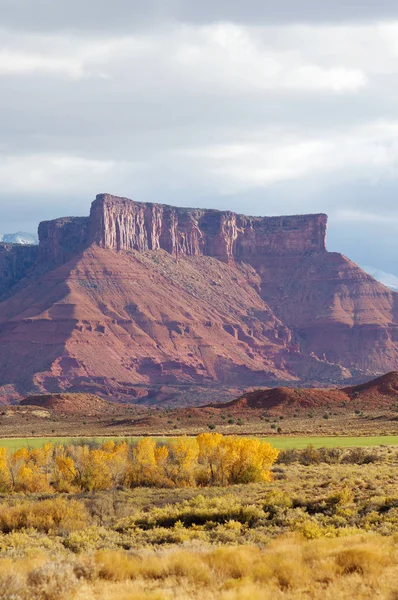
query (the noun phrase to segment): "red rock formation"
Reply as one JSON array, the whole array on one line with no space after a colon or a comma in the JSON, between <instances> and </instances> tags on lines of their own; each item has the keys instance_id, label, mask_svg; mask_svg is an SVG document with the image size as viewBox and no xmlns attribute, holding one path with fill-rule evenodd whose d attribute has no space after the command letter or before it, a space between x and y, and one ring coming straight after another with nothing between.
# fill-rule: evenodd
<instances>
[{"instance_id":1,"label":"red rock formation","mask_svg":"<svg viewBox=\"0 0 398 600\"><path fill-rule=\"evenodd\" d=\"M305 252L314 252L325 251L326 215L310 215L286 217L248 217L225 211L179 208L165 205L134 202L130 200L109 195L99 195L92 205L90 218L91 228L91 241L106 249L123 250L133 249L138 251L163 249L172 254L192 256L201 255L211 256L226 261L235 258L242 260L249 260L269 254L301 254Z\"/></svg>"},{"instance_id":2,"label":"red rock formation","mask_svg":"<svg viewBox=\"0 0 398 600\"><path fill-rule=\"evenodd\" d=\"M247 217L230 212L180 208L156 204L139 203L102 194L93 202L90 218L65 218L40 224L40 242L36 270L10 290L18 278L4 284L11 297L0 303L0 382L3 398L35 392L88 391L121 398L164 397L197 393L211 385L240 386L266 385L278 380L328 383L398 368L398 297L341 255L328 253L325 246L327 216Z\"/></svg>"},{"instance_id":3,"label":"red rock formation","mask_svg":"<svg viewBox=\"0 0 398 600\"><path fill-rule=\"evenodd\" d=\"M89 242L89 236L88 231L90 223L88 218L65 217L51 221L45 221L40 223L38 231L39 237L39 259L41 263L60 264L65 263L87 247Z\"/></svg>"},{"instance_id":4,"label":"red rock formation","mask_svg":"<svg viewBox=\"0 0 398 600\"><path fill-rule=\"evenodd\" d=\"M343 255L325 252L293 259L266 257L261 265L256 265L262 280L261 296L272 308L276 316L294 331L293 337L303 353L314 354L320 358L343 365L350 369L372 374L382 373L398 367L398 295L376 281Z\"/></svg>"},{"instance_id":5,"label":"red rock formation","mask_svg":"<svg viewBox=\"0 0 398 600\"><path fill-rule=\"evenodd\" d=\"M354 408L358 406L369 409L391 408L396 402L398 391L398 372L391 372L379 378L360 385L337 389L276 388L263 390L257 390L243 395L235 400L222 404L213 404L208 406L224 410L233 411L238 413L249 409L259 409L286 413L298 409L322 409L336 407Z\"/></svg>"},{"instance_id":6,"label":"red rock formation","mask_svg":"<svg viewBox=\"0 0 398 600\"><path fill-rule=\"evenodd\" d=\"M32 396L26 398L20 402L20 406L28 406L39 407L44 409L51 410L54 414L71 415L92 416L110 414L116 414L122 410L123 406L108 402L97 396L92 394L84 394L74 393L72 394L64 393L58 394L51 394Z\"/></svg>"},{"instance_id":7,"label":"red rock formation","mask_svg":"<svg viewBox=\"0 0 398 600\"><path fill-rule=\"evenodd\" d=\"M10 289L26 276L29 271L36 263L38 254L38 247L31 245L23 245L0 243L0 297L8 293Z\"/></svg>"}]
</instances>

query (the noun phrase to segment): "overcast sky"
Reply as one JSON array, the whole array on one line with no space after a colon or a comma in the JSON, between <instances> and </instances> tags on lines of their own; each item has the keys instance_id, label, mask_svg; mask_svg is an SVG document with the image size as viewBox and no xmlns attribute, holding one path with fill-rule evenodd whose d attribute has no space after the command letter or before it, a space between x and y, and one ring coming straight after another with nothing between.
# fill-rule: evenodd
<instances>
[{"instance_id":1,"label":"overcast sky","mask_svg":"<svg viewBox=\"0 0 398 600\"><path fill-rule=\"evenodd\" d=\"M329 214L329 250L339 250L361 264L372 265L398 275L398 8L397 0L272 0L112 0L0 0L0 232L35 231L40 220L72 214L84 216L97 193L108 192L144 201L165 202L178 205L212 207L259 215L324 212Z\"/></svg>"}]
</instances>

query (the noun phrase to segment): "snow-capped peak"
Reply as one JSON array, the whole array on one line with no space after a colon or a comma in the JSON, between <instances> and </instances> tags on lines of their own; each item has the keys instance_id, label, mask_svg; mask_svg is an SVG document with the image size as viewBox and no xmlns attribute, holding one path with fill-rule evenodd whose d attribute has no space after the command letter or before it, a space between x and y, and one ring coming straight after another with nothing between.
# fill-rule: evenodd
<instances>
[{"instance_id":1,"label":"snow-capped peak","mask_svg":"<svg viewBox=\"0 0 398 600\"><path fill-rule=\"evenodd\" d=\"M7 243L11 243L25 245L34 245L38 244L38 238L36 234L34 234L23 232L18 232L10 234L0 234L0 242Z\"/></svg>"}]
</instances>

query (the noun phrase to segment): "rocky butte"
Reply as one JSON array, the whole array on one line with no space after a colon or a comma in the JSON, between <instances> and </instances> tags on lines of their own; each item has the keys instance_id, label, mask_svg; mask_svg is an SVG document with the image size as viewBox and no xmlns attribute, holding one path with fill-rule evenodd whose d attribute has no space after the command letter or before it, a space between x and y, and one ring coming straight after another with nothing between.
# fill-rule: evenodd
<instances>
[{"instance_id":1,"label":"rocky butte","mask_svg":"<svg viewBox=\"0 0 398 600\"><path fill-rule=\"evenodd\" d=\"M39 246L0 245L0 397L8 402L30 393L81 391L121 400L171 401L188 404L212 399L234 397L239 390L281 382L285 385L327 385L352 382L398 368L398 295L377 282L344 256L326 251L327 218L324 214L274 217L250 217L227 211L179 208L160 204L142 203L105 194L97 196L88 218L63 218L39 224Z\"/></svg>"}]
</instances>

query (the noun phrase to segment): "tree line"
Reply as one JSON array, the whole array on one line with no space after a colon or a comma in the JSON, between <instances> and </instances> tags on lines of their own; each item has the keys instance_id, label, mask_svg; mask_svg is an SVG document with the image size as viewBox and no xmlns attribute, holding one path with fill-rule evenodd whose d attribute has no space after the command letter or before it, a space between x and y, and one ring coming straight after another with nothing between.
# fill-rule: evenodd
<instances>
[{"instance_id":1,"label":"tree line","mask_svg":"<svg viewBox=\"0 0 398 600\"><path fill-rule=\"evenodd\" d=\"M10 454L6 448L0 448L0 493L22 492L31 493L53 492L66 493L85 491L110 490L122 487L129 488L142 486L173 487L221 486L271 480L271 468L278 456L278 451L269 444L256 439L224 436L217 433L202 433L195 438L181 437L171 439L166 442L143 438L133 445L123 441L117 442L110 440L95 448L87 444L54 445L50 442L37 449L22 448Z\"/></svg>"}]
</instances>

